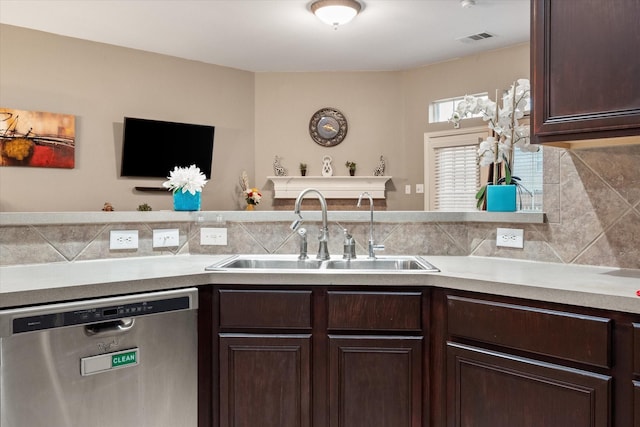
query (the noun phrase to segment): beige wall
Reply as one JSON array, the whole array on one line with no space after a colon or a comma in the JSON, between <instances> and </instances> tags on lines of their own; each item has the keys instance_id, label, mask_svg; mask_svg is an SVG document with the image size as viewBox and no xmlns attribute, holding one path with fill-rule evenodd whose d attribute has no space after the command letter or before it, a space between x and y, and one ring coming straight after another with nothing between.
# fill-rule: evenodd
<instances>
[{"instance_id":1,"label":"beige wall","mask_svg":"<svg viewBox=\"0 0 640 427\"><path fill-rule=\"evenodd\" d=\"M254 77L253 73L43 33L0 24L0 103L1 107L72 114L76 116L76 168L70 169L0 167L0 211L93 211L101 209L105 201L111 202L117 210L135 210L138 205L147 202L156 210L171 209L171 197L164 193L142 193L132 190L136 186L160 186L162 180L119 178L119 172L123 116L216 125L212 182L205 187L203 195L203 210L237 209L237 197L235 187L239 171L254 169Z\"/></svg>"},{"instance_id":2,"label":"beige wall","mask_svg":"<svg viewBox=\"0 0 640 427\"><path fill-rule=\"evenodd\" d=\"M310 165L309 175L320 175L322 156L331 155L335 175L346 175L345 160L356 161L359 175L370 175L382 154L387 162L386 174L394 177L387 193L389 210L421 210L424 202L421 194L404 195L404 185L423 183L423 136L425 132L449 128L448 124L428 126L428 105L433 100L464 94L507 88L513 79L529 76L529 44L522 45L407 71L335 73L253 73L160 55L58 36L0 24L0 107L72 114L76 116L76 168L72 170L10 167L0 167L0 211L98 211L107 200L118 210L134 210L139 204L148 203L156 210L171 209L171 198L164 194L135 192L133 186L160 186L161 180L119 178L122 120L128 116L216 125L212 182L204 188L203 210L233 210L241 207L237 184L240 173L246 169L253 184L263 189L266 197L261 209L271 209L271 187L266 177L273 174L272 164L275 155L280 156L290 175L297 175L300 161ZM309 121L314 112L323 107L333 107L342 111L349 122L348 135L342 144L329 148L314 143L308 133Z\"/></svg>"},{"instance_id":3,"label":"beige wall","mask_svg":"<svg viewBox=\"0 0 640 427\"><path fill-rule=\"evenodd\" d=\"M400 73L394 72L360 72L344 73L333 72L329 73L261 73L256 75L256 176L261 177L258 183L266 190L265 195L270 198L272 193L269 187L265 187L264 177L274 174L272 165L275 154L283 158L281 162L288 170L288 175L299 175L299 162L308 163L308 176L321 176L323 156L331 156L334 176L345 176L349 174L345 164L347 160L357 162L357 175L372 175L381 154L387 159L386 174L393 176L394 183L401 181L406 174L403 152L402 118L403 114ZM309 135L309 122L314 112L325 107L331 107L340 110L348 121L348 131L343 143L333 147L324 147L314 142ZM394 192L388 193L390 207L399 208L393 201Z\"/></svg>"},{"instance_id":4,"label":"beige wall","mask_svg":"<svg viewBox=\"0 0 640 427\"><path fill-rule=\"evenodd\" d=\"M380 155L384 155L387 165L386 174L394 177L387 189L387 201L389 210L423 210L423 195L414 193L415 184L424 182L423 149L424 132L451 129L451 124L428 125L428 106L433 100L486 91L493 95L496 89L505 90L516 78L529 78L529 43L432 65L409 71L333 73L261 73L256 75L256 174L258 183L270 198L271 192L264 177L273 175L272 164L274 155L280 156L290 175L298 175L298 164L305 161L310 167L309 175L321 175L322 158L329 154L333 160L334 175L346 175L345 160L351 160L358 164L358 175L371 175ZM313 113L324 106L338 108L349 121L348 135L340 145L328 148L318 145L309 136L308 125ZM404 195L405 184L412 185L412 195Z\"/></svg>"}]
</instances>

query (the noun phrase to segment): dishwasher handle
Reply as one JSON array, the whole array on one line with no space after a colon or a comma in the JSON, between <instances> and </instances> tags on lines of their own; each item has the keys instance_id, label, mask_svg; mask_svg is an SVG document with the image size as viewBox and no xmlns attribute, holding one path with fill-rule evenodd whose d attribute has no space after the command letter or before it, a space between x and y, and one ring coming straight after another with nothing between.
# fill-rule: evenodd
<instances>
[{"instance_id":1,"label":"dishwasher handle","mask_svg":"<svg viewBox=\"0 0 640 427\"><path fill-rule=\"evenodd\" d=\"M126 318L122 319L88 325L84 326L85 332L88 336L93 336L113 332L126 332L133 328L135 322L135 318Z\"/></svg>"}]
</instances>

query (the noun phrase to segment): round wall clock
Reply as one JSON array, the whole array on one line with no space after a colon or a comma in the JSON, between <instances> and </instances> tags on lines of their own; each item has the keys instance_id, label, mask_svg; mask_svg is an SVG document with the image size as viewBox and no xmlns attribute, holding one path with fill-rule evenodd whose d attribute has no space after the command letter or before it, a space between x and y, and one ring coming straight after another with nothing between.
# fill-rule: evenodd
<instances>
[{"instance_id":1,"label":"round wall clock","mask_svg":"<svg viewBox=\"0 0 640 427\"><path fill-rule=\"evenodd\" d=\"M346 136L348 127L346 119L340 111L332 108L323 108L314 113L309 124L309 130L311 138L318 144L323 146L330 147L337 145L343 141Z\"/></svg>"}]
</instances>

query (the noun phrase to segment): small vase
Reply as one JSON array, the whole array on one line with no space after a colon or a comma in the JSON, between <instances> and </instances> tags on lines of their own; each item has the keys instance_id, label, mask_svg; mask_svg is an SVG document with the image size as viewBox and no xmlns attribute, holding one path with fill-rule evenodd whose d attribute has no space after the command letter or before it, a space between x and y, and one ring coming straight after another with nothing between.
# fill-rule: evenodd
<instances>
[{"instance_id":1,"label":"small vase","mask_svg":"<svg viewBox=\"0 0 640 427\"><path fill-rule=\"evenodd\" d=\"M487 185L487 211L500 212L516 212L516 185Z\"/></svg>"},{"instance_id":2,"label":"small vase","mask_svg":"<svg viewBox=\"0 0 640 427\"><path fill-rule=\"evenodd\" d=\"M301 169L301 176L306 176L306 169Z\"/></svg>"},{"instance_id":3,"label":"small vase","mask_svg":"<svg viewBox=\"0 0 640 427\"><path fill-rule=\"evenodd\" d=\"M329 156L324 156L323 158L322 175L324 177L328 177L333 175L333 169L331 164L332 160L333 159Z\"/></svg>"},{"instance_id":4,"label":"small vase","mask_svg":"<svg viewBox=\"0 0 640 427\"><path fill-rule=\"evenodd\" d=\"M247 205L245 210L247 211L251 211L255 210L255 205L251 204L249 204Z\"/></svg>"},{"instance_id":5,"label":"small vase","mask_svg":"<svg viewBox=\"0 0 640 427\"><path fill-rule=\"evenodd\" d=\"M350 176L355 176L355 170L351 170L350 168L349 173Z\"/></svg>"},{"instance_id":6,"label":"small vase","mask_svg":"<svg viewBox=\"0 0 640 427\"><path fill-rule=\"evenodd\" d=\"M201 204L201 192L196 192L195 194L191 194L189 191L183 192L182 189L179 189L173 193L173 202L175 211L196 211L200 210Z\"/></svg>"}]
</instances>

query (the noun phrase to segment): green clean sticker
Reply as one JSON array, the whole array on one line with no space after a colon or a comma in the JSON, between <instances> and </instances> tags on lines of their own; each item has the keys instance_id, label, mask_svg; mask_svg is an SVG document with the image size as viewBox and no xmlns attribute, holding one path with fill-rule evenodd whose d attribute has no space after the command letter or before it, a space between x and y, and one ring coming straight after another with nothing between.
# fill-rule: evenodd
<instances>
[{"instance_id":1,"label":"green clean sticker","mask_svg":"<svg viewBox=\"0 0 640 427\"><path fill-rule=\"evenodd\" d=\"M120 367L128 365L137 364L137 349L132 351L112 355L111 360L111 367L113 368Z\"/></svg>"}]
</instances>

